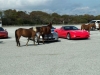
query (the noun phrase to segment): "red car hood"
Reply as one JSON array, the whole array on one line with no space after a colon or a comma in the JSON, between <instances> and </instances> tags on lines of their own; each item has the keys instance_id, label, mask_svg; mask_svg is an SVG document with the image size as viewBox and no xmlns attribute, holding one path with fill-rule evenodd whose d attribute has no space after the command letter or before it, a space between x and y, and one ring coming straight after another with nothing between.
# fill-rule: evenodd
<instances>
[{"instance_id":1,"label":"red car hood","mask_svg":"<svg viewBox=\"0 0 100 75\"><path fill-rule=\"evenodd\" d=\"M70 30L70 31L75 33L79 33L82 34L80 33L85 34L83 33L88 34L89 34L89 32L85 30Z\"/></svg>"}]
</instances>

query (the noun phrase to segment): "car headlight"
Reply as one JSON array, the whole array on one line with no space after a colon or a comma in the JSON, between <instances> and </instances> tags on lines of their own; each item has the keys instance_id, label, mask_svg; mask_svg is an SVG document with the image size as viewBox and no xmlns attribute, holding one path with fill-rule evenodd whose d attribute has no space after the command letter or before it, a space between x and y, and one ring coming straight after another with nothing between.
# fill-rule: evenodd
<instances>
[{"instance_id":1,"label":"car headlight","mask_svg":"<svg viewBox=\"0 0 100 75\"><path fill-rule=\"evenodd\" d=\"M76 37L76 35L73 35L73 37Z\"/></svg>"}]
</instances>

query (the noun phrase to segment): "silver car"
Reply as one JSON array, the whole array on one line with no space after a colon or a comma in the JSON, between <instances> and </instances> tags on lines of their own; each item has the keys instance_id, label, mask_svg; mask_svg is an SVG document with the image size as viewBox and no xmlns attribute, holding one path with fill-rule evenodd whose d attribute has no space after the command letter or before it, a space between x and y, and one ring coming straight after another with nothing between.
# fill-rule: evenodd
<instances>
[{"instance_id":1,"label":"silver car","mask_svg":"<svg viewBox=\"0 0 100 75\"><path fill-rule=\"evenodd\" d=\"M50 33L48 36L48 39L46 34L44 38L45 40L46 41L58 41L58 33L57 33L53 30L56 28L52 27L51 31L52 35ZM42 41L42 36L40 36L40 41ZM53 34L53 38L52 36Z\"/></svg>"}]
</instances>

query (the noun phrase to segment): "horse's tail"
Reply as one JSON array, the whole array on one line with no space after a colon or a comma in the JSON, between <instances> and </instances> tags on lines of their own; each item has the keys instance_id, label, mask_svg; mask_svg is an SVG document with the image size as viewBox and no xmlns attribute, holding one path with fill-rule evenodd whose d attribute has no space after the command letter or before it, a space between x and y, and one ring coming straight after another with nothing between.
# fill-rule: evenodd
<instances>
[{"instance_id":1,"label":"horse's tail","mask_svg":"<svg viewBox=\"0 0 100 75\"><path fill-rule=\"evenodd\" d=\"M17 34L17 30L15 30L15 35L16 43L18 38Z\"/></svg>"}]
</instances>

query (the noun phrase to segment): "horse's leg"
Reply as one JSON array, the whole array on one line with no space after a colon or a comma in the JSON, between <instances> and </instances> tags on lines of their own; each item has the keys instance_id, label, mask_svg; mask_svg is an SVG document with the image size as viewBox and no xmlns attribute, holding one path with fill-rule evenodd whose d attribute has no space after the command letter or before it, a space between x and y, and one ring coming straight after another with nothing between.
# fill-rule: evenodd
<instances>
[{"instance_id":1,"label":"horse's leg","mask_svg":"<svg viewBox=\"0 0 100 75\"><path fill-rule=\"evenodd\" d=\"M91 29L92 26L89 27L89 31L90 33Z\"/></svg>"},{"instance_id":2,"label":"horse's leg","mask_svg":"<svg viewBox=\"0 0 100 75\"><path fill-rule=\"evenodd\" d=\"M19 45L19 41L18 43L19 39L19 35L17 33L17 29L15 32L15 37L17 46Z\"/></svg>"},{"instance_id":3,"label":"horse's leg","mask_svg":"<svg viewBox=\"0 0 100 75\"><path fill-rule=\"evenodd\" d=\"M21 36L18 36L17 42L17 46L20 46L20 41L19 40Z\"/></svg>"},{"instance_id":4,"label":"horse's leg","mask_svg":"<svg viewBox=\"0 0 100 75\"><path fill-rule=\"evenodd\" d=\"M18 45L18 39L16 39L17 47Z\"/></svg>"},{"instance_id":5,"label":"horse's leg","mask_svg":"<svg viewBox=\"0 0 100 75\"><path fill-rule=\"evenodd\" d=\"M39 41L40 37L38 35L37 38L37 42L39 46Z\"/></svg>"},{"instance_id":6,"label":"horse's leg","mask_svg":"<svg viewBox=\"0 0 100 75\"><path fill-rule=\"evenodd\" d=\"M44 45L44 34L40 33L38 38L40 39L40 36L42 36L42 41Z\"/></svg>"},{"instance_id":7,"label":"horse's leg","mask_svg":"<svg viewBox=\"0 0 100 75\"><path fill-rule=\"evenodd\" d=\"M47 40L49 40L49 34L46 34Z\"/></svg>"},{"instance_id":8,"label":"horse's leg","mask_svg":"<svg viewBox=\"0 0 100 75\"><path fill-rule=\"evenodd\" d=\"M40 33L38 33L40 32L36 33L36 36L38 45L39 45Z\"/></svg>"},{"instance_id":9,"label":"horse's leg","mask_svg":"<svg viewBox=\"0 0 100 75\"><path fill-rule=\"evenodd\" d=\"M90 32L91 28L90 26L88 29L88 32Z\"/></svg>"},{"instance_id":10,"label":"horse's leg","mask_svg":"<svg viewBox=\"0 0 100 75\"><path fill-rule=\"evenodd\" d=\"M44 34L42 34L42 39L44 45Z\"/></svg>"},{"instance_id":11,"label":"horse's leg","mask_svg":"<svg viewBox=\"0 0 100 75\"><path fill-rule=\"evenodd\" d=\"M28 43L30 39L29 36L27 40L26 46L28 46Z\"/></svg>"},{"instance_id":12,"label":"horse's leg","mask_svg":"<svg viewBox=\"0 0 100 75\"><path fill-rule=\"evenodd\" d=\"M49 36L52 34L47 34L47 40L49 40ZM51 38L52 38L52 37L51 36Z\"/></svg>"},{"instance_id":13,"label":"horse's leg","mask_svg":"<svg viewBox=\"0 0 100 75\"><path fill-rule=\"evenodd\" d=\"M17 46L19 46L19 39L17 39Z\"/></svg>"},{"instance_id":14,"label":"horse's leg","mask_svg":"<svg viewBox=\"0 0 100 75\"><path fill-rule=\"evenodd\" d=\"M16 41L18 47L18 38L16 38Z\"/></svg>"},{"instance_id":15,"label":"horse's leg","mask_svg":"<svg viewBox=\"0 0 100 75\"><path fill-rule=\"evenodd\" d=\"M81 25L81 30L83 30L82 27Z\"/></svg>"},{"instance_id":16,"label":"horse's leg","mask_svg":"<svg viewBox=\"0 0 100 75\"><path fill-rule=\"evenodd\" d=\"M35 46L35 35L33 38L33 43Z\"/></svg>"},{"instance_id":17,"label":"horse's leg","mask_svg":"<svg viewBox=\"0 0 100 75\"><path fill-rule=\"evenodd\" d=\"M53 40L53 34L51 32L51 37Z\"/></svg>"}]
</instances>

